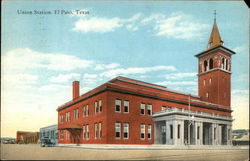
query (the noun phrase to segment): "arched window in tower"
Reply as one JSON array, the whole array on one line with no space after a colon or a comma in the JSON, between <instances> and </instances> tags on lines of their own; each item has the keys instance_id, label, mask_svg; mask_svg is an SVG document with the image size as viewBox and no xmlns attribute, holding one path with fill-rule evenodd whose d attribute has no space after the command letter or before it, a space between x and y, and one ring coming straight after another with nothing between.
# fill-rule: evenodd
<instances>
[{"instance_id":1,"label":"arched window in tower","mask_svg":"<svg viewBox=\"0 0 250 161\"><path fill-rule=\"evenodd\" d=\"M226 59L222 58L221 67L223 70L224 68L225 64L224 66L225 62L225 60Z\"/></svg>"},{"instance_id":2,"label":"arched window in tower","mask_svg":"<svg viewBox=\"0 0 250 161\"><path fill-rule=\"evenodd\" d=\"M206 60L204 62L204 70L206 73L207 69L208 64Z\"/></svg>"},{"instance_id":3,"label":"arched window in tower","mask_svg":"<svg viewBox=\"0 0 250 161\"><path fill-rule=\"evenodd\" d=\"M214 59L210 58L209 63L209 69L213 69L213 60Z\"/></svg>"},{"instance_id":4,"label":"arched window in tower","mask_svg":"<svg viewBox=\"0 0 250 161\"><path fill-rule=\"evenodd\" d=\"M228 70L228 60L226 58L225 69Z\"/></svg>"}]
</instances>

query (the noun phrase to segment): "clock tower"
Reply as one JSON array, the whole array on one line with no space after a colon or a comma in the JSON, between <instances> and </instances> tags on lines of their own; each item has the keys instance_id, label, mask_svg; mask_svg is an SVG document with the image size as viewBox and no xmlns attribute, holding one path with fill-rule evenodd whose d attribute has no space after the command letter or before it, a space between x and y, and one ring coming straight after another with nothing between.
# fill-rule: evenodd
<instances>
[{"instance_id":1,"label":"clock tower","mask_svg":"<svg viewBox=\"0 0 250 161\"><path fill-rule=\"evenodd\" d=\"M194 56L198 57L198 94L202 101L210 102L216 104L220 105L225 106L224 108L230 109L231 103L231 56L236 53L225 47L222 40L215 19L212 30L208 43L207 48L202 52Z\"/></svg>"}]
</instances>

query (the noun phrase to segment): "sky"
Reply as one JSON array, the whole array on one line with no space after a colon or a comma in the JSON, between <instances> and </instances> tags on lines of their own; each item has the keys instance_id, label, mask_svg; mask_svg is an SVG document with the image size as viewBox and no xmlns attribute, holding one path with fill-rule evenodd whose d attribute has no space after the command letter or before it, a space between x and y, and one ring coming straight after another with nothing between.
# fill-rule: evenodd
<instances>
[{"instance_id":1,"label":"sky","mask_svg":"<svg viewBox=\"0 0 250 161\"><path fill-rule=\"evenodd\" d=\"M125 1L116 2L112 1L46 1L3 1L2 7L1 84L1 137L16 137L16 131L38 131L42 127L57 124L57 107L72 99L72 81L80 80L80 95L118 76L122 76L166 86L173 89L198 95L197 79L198 61L195 55L205 50L212 28L214 20L214 9L217 13L216 18L218 27L225 46L238 54L232 56L231 99L234 120L232 129L246 129L249 125L249 13L247 6L242 1L191 1L185 2L175 1L137 1L133 2ZM44 14L37 14L40 10Z\"/></svg>"}]
</instances>

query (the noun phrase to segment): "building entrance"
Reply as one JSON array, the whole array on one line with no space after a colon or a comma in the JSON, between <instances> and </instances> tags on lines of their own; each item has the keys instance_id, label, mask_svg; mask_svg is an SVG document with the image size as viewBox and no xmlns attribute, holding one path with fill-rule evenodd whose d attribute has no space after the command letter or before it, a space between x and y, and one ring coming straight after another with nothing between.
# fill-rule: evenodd
<instances>
[{"instance_id":1,"label":"building entrance","mask_svg":"<svg viewBox=\"0 0 250 161\"><path fill-rule=\"evenodd\" d=\"M194 129L195 130L194 126L194 122L191 122L187 120L185 120L184 123L184 144L186 145L191 144L189 145L194 145L195 143L195 133ZM190 143L189 141L190 139Z\"/></svg>"},{"instance_id":2,"label":"building entrance","mask_svg":"<svg viewBox=\"0 0 250 161\"><path fill-rule=\"evenodd\" d=\"M227 145L227 130L226 125L220 125L221 127L221 135L222 133L221 138L221 144L223 145Z\"/></svg>"},{"instance_id":3,"label":"building entrance","mask_svg":"<svg viewBox=\"0 0 250 161\"><path fill-rule=\"evenodd\" d=\"M162 142L162 144L166 144L166 125L162 125L161 128Z\"/></svg>"},{"instance_id":4,"label":"building entrance","mask_svg":"<svg viewBox=\"0 0 250 161\"><path fill-rule=\"evenodd\" d=\"M204 122L203 125L203 145L212 145L212 125L213 124L209 123Z\"/></svg>"},{"instance_id":5,"label":"building entrance","mask_svg":"<svg viewBox=\"0 0 250 161\"><path fill-rule=\"evenodd\" d=\"M155 144L166 144L166 121L158 121L156 122L155 123L155 133L154 140Z\"/></svg>"}]
</instances>

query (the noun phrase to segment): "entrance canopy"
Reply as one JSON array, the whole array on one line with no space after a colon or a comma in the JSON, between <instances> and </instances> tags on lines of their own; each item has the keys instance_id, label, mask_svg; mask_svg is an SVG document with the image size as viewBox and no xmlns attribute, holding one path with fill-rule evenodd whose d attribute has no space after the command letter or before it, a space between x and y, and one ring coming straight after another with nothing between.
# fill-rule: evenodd
<instances>
[{"instance_id":1,"label":"entrance canopy","mask_svg":"<svg viewBox=\"0 0 250 161\"><path fill-rule=\"evenodd\" d=\"M59 130L82 130L82 126L81 126L77 124L73 125L67 125L59 128Z\"/></svg>"}]
</instances>

